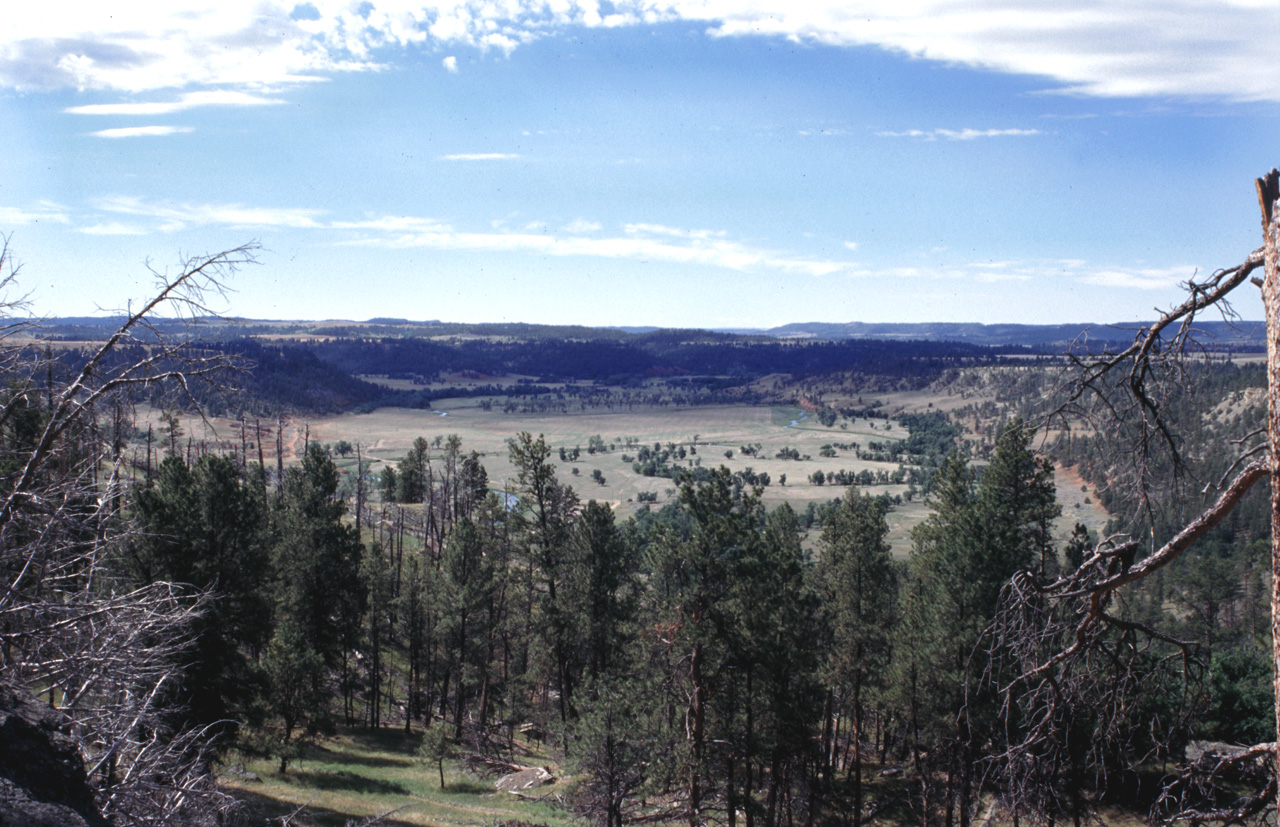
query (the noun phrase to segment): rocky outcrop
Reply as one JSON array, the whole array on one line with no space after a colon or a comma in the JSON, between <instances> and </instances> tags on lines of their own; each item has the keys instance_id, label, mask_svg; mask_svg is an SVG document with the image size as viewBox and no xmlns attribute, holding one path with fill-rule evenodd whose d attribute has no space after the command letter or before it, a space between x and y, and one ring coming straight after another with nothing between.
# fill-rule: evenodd
<instances>
[{"instance_id":1,"label":"rocky outcrop","mask_svg":"<svg viewBox=\"0 0 1280 827\"><path fill-rule=\"evenodd\" d=\"M0 681L0 827L109 827L109 823L97 811L86 777L84 765L75 741L67 733L67 721L61 713L39 702L24 689Z\"/></svg>"},{"instance_id":2,"label":"rocky outcrop","mask_svg":"<svg viewBox=\"0 0 1280 827\"><path fill-rule=\"evenodd\" d=\"M556 782L555 777L543 767L529 767L502 777L496 783L496 788L500 791L518 795L525 791Z\"/></svg>"}]
</instances>

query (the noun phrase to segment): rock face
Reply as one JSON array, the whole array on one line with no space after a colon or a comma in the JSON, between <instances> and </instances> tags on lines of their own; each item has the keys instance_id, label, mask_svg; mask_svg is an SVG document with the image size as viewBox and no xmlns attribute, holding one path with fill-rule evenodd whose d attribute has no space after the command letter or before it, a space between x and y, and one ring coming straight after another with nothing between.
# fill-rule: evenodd
<instances>
[{"instance_id":1,"label":"rock face","mask_svg":"<svg viewBox=\"0 0 1280 827\"><path fill-rule=\"evenodd\" d=\"M26 690L0 682L0 827L109 827L109 823L97 812L77 745L66 733L67 722L61 714L36 700Z\"/></svg>"}]
</instances>

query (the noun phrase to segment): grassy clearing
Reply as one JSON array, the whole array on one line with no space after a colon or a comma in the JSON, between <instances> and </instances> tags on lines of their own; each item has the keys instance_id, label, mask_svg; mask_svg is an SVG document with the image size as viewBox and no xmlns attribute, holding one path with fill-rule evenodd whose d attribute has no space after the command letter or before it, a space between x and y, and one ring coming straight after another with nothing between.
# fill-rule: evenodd
<instances>
[{"instance_id":1,"label":"grassy clearing","mask_svg":"<svg viewBox=\"0 0 1280 827\"><path fill-rule=\"evenodd\" d=\"M902 438L906 433L900 426L886 431L884 421L848 420L830 429L817 425L791 428L790 423L804 414L799 407L714 406L579 414L511 414L484 410L472 399L436 401L434 410L382 409L371 413L322 418L310 421L310 437L324 442L359 441L377 471L404 456L415 438L460 435L464 450L480 452L493 487L500 488L514 481L514 470L508 461L506 441L521 430L543 435L552 450L581 448L578 461L562 462L552 453L559 477L573 485L582 498L609 502L624 516L634 513L636 496L641 491L656 493L659 507L676 494L671 479L639 476L622 457L635 455L636 447L625 447L627 437L646 445L674 443L697 450L686 458L684 465L724 466L736 471L747 467L770 474L774 482L765 492L766 503L773 507L785 501L802 510L810 501L825 501L840 495L840 489L809 484L808 477L816 470L896 470L897 465L858 460L851 451L839 450L836 457L820 457L819 450L826 444ZM613 450L590 456L586 450L590 436L600 434ZM789 446L810 458L798 461L778 459L776 453ZM758 443L762 446L757 456L742 455L740 446ZM901 493L906 486L888 486L869 489L873 492ZM602 486L591 479L593 470L601 471L607 482ZM779 483L783 473L788 477L785 487Z\"/></svg>"},{"instance_id":2,"label":"grassy clearing","mask_svg":"<svg viewBox=\"0 0 1280 827\"><path fill-rule=\"evenodd\" d=\"M307 438L332 444L342 440L360 444L375 473L400 459L419 435L429 441L452 434L460 435L464 451L480 452L493 488L514 484L515 472L508 459L507 440L522 430L545 436L561 479L571 484L584 501L592 499L610 503L623 519L637 511L639 492L654 492L659 508L678 494L671 479L637 475L623 456L635 457L637 444L674 443L693 450L683 463L741 470L746 468L769 473L774 483L764 490L764 501L769 508L787 502L798 510L839 497L843 489L809 483L812 472L897 470L894 464L858 460L852 451L837 448L835 457L820 457L820 449L827 444L883 442L905 438L907 430L887 420L843 419L834 427L825 428L798 406L714 406L650 409L622 412L515 414L483 410L474 398L437 400L434 410L386 408L369 413L333 416L286 423L284 437L286 465L295 460ZM1096 492L1080 490L1083 482L1068 470L1058 472L1057 483L1063 514L1054 533L1064 539L1078 520L1098 532L1110 516L1097 503ZM910 530L929 514L925 505L910 502L890 513L890 540L895 556L905 558L911 548ZM959 399L935 393L905 392L883 395L888 410L936 411ZM233 439L232 423L214 421L212 433L196 419L183 422L194 439ZM585 450L591 437L598 434L611 446L609 452L592 455ZM557 450L581 448L578 461L560 462ZM870 487L869 493L902 494L906 485ZM797 449L803 460L778 459L776 455L783 447ZM355 456L335 460L340 468L354 470ZM741 446L760 444L757 457L742 454ZM274 437L267 442L267 463L274 463ZM591 478L596 469L606 478L603 486Z\"/></svg>"},{"instance_id":3,"label":"grassy clearing","mask_svg":"<svg viewBox=\"0 0 1280 827\"><path fill-rule=\"evenodd\" d=\"M303 758L292 764L285 775L278 774L276 761L260 760L246 762L244 768L258 776L258 782L225 774L223 785L237 794L264 822L292 812L305 804L305 822L323 827L341 827L351 821L395 811L386 821L394 825L431 825L435 827L478 827L511 820L562 827L575 823L568 811L554 803L524 800L494 790L493 780L475 778L462 772L457 765L446 762L445 789L441 791L436 767L421 764L413 757L422 736L389 730L374 732L352 729L307 750ZM548 796L555 795L564 785L558 784L543 788Z\"/></svg>"},{"instance_id":4,"label":"grassy clearing","mask_svg":"<svg viewBox=\"0 0 1280 827\"><path fill-rule=\"evenodd\" d=\"M1072 468L1055 468L1055 481L1058 502L1062 507L1062 514L1055 524L1054 531L1056 537L1062 542L1069 537L1076 523L1083 523L1093 532L1101 536L1111 516L1099 503L1097 491L1093 487L1086 485L1080 476Z\"/></svg>"}]
</instances>

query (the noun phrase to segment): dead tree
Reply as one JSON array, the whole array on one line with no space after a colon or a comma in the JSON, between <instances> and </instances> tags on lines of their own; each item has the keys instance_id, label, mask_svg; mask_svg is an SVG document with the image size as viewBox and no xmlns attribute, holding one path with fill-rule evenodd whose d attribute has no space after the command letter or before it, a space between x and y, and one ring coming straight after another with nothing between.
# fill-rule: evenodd
<instances>
[{"instance_id":1,"label":"dead tree","mask_svg":"<svg viewBox=\"0 0 1280 827\"><path fill-rule=\"evenodd\" d=\"M121 824L196 823L226 803L207 776L208 758L202 733L168 731L165 722L191 627L207 597L175 584L157 583L135 591L118 579L112 560L130 532L120 509L133 471L118 440L104 438L95 424L98 410L119 410L140 393L166 387L194 402L197 383L219 383L233 364L223 355L195 347L191 324L210 313L204 299L222 292L225 277L254 258L255 245L183 261L176 276L154 271L157 283L154 297L124 315L124 321L102 345L85 353L54 353L31 345L39 330L25 318L23 300L0 300L0 578L0 664L7 678L48 693L49 702L68 714L105 813ZM0 256L0 296L12 294L18 276L6 244Z\"/></svg>"},{"instance_id":2,"label":"dead tree","mask_svg":"<svg viewBox=\"0 0 1280 827\"><path fill-rule=\"evenodd\" d=\"M1264 479L1271 479L1272 585L1271 613L1276 687L1280 688L1280 174L1275 170L1256 182L1265 240L1238 265L1186 285L1189 298L1136 335L1133 344L1120 352L1075 356L1076 373L1056 413L1069 424L1082 422L1128 436L1127 475L1112 483L1133 486L1146 507L1160 491L1158 475L1183 471L1183 449L1163 407L1172 389L1186 382L1197 316L1211 309L1235 319L1228 297L1249 282L1260 287L1266 316L1268 417L1265 429L1239 438L1240 453L1222 480L1205 488L1216 496L1158 548L1128 536L1105 537L1076 570L1048 584L1024 572L1014 576L1003 592L1000 612L986 635L986 684L1000 693L1006 736L987 768L1011 809L1049 819L1071 814L1079 825L1084 775L1103 782L1132 721L1151 715L1134 707L1152 681L1175 681L1181 704L1147 725L1167 735L1187 725L1198 710L1195 676L1201 668L1192 644L1123 615L1127 589L1168 566L1238 505L1247 492ZM1151 814L1155 821L1228 822L1263 816L1277 808L1276 742L1266 742L1224 755L1207 754L1185 765L1169 779ZM1151 757L1151 753L1127 756L1130 766ZM1263 280L1251 275L1265 266Z\"/></svg>"}]
</instances>

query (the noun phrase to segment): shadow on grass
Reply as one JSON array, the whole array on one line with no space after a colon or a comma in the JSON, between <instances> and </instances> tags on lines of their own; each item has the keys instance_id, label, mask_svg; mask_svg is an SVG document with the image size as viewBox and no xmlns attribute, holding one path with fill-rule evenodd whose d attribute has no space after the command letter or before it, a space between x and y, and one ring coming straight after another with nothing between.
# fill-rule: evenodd
<instances>
[{"instance_id":1,"label":"shadow on grass","mask_svg":"<svg viewBox=\"0 0 1280 827\"><path fill-rule=\"evenodd\" d=\"M446 794L458 794L477 795L492 794L496 792L493 784L469 778L450 780L442 791ZM427 776L433 780L432 789L439 793L438 776Z\"/></svg>"},{"instance_id":2,"label":"shadow on grass","mask_svg":"<svg viewBox=\"0 0 1280 827\"><path fill-rule=\"evenodd\" d=\"M385 752L403 753L410 756L420 745L422 741L422 734L417 732L406 734L400 729L387 729L371 730L350 728L343 732L344 736L359 748Z\"/></svg>"},{"instance_id":3,"label":"shadow on grass","mask_svg":"<svg viewBox=\"0 0 1280 827\"><path fill-rule=\"evenodd\" d=\"M414 762L412 752L406 754L402 757L390 757L358 753L338 748L322 748L308 753L307 760L314 760L318 762L347 765L357 765L374 768L402 768L412 766Z\"/></svg>"},{"instance_id":4,"label":"shadow on grass","mask_svg":"<svg viewBox=\"0 0 1280 827\"><path fill-rule=\"evenodd\" d=\"M402 785L365 777L346 771L323 770L315 771L295 768L290 770L282 780L295 786L326 791L341 790L363 794L394 795L408 795L409 791Z\"/></svg>"},{"instance_id":5,"label":"shadow on grass","mask_svg":"<svg viewBox=\"0 0 1280 827\"><path fill-rule=\"evenodd\" d=\"M298 809L297 805L259 793L237 788L232 794L247 808L248 823L256 824L279 823L280 819L293 813ZM319 827L344 827L351 821L359 822L361 818L354 814L336 811L328 808L307 805L301 812L302 823ZM389 827L412 827L410 822L397 819L393 816L380 823Z\"/></svg>"}]
</instances>

